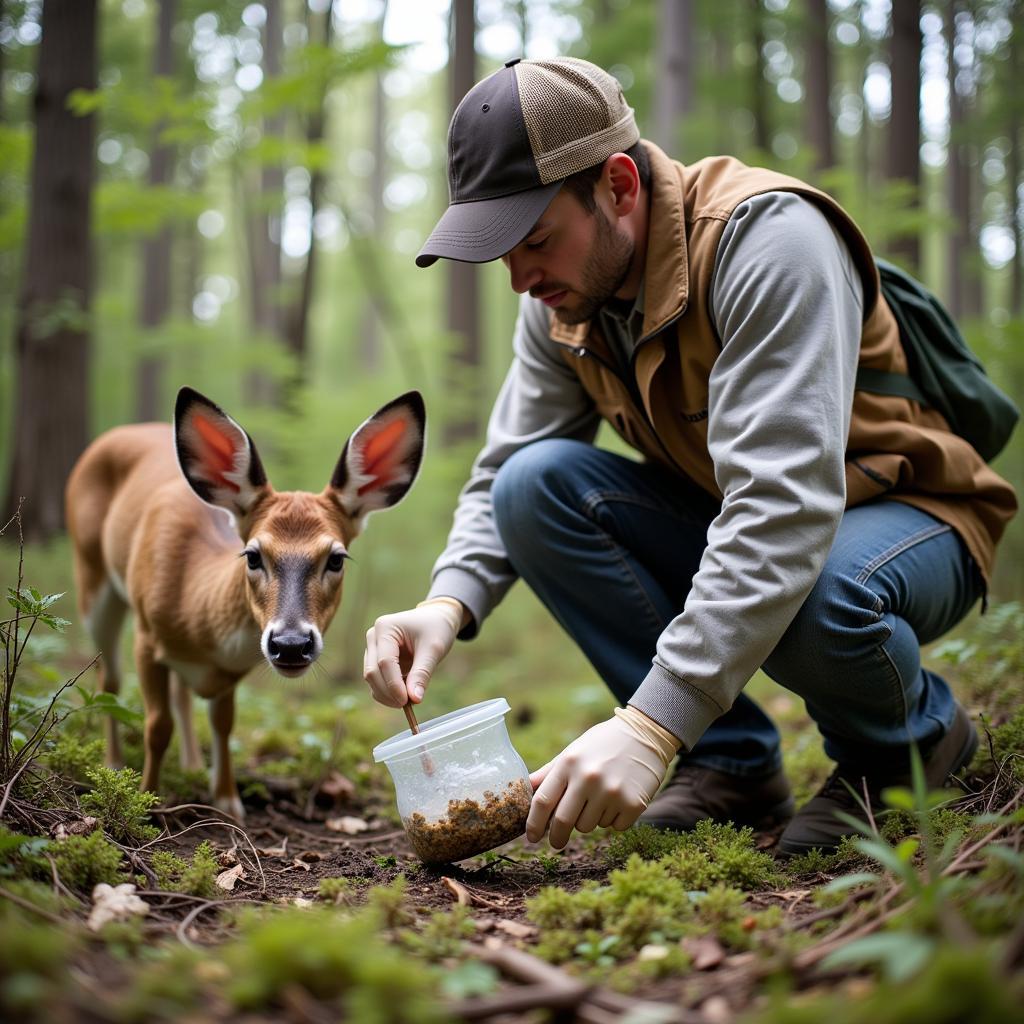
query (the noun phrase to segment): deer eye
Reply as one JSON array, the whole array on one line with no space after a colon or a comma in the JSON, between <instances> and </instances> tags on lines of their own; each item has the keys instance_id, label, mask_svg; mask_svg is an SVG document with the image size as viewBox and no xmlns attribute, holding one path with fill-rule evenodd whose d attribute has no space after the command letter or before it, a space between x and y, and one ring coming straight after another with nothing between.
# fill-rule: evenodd
<instances>
[{"instance_id":1,"label":"deer eye","mask_svg":"<svg viewBox=\"0 0 1024 1024\"><path fill-rule=\"evenodd\" d=\"M257 571L263 568L263 563L259 549L245 549L244 554L247 562L247 566L250 571Z\"/></svg>"},{"instance_id":2,"label":"deer eye","mask_svg":"<svg viewBox=\"0 0 1024 1024\"><path fill-rule=\"evenodd\" d=\"M339 572L343 570L345 560L347 556L345 552L339 551L332 551L328 557L326 563L326 570L333 572Z\"/></svg>"}]
</instances>

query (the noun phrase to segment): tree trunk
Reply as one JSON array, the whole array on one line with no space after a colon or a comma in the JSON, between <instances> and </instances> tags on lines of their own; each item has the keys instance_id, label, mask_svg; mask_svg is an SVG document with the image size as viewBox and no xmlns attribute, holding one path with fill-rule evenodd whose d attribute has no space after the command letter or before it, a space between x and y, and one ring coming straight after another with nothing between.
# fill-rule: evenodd
<instances>
[{"instance_id":1,"label":"tree trunk","mask_svg":"<svg viewBox=\"0 0 1024 1024\"><path fill-rule=\"evenodd\" d=\"M920 193L920 74L922 47L922 35L920 25L921 7L920 0L901 0L893 5L890 64L891 82L891 109L887 172L889 179L907 181ZM916 271L920 263L920 241L916 234L895 240L891 248L894 254L902 257L912 270ZM920 195L913 201L916 207Z\"/></svg>"},{"instance_id":2,"label":"tree trunk","mask_svg":"<svg viewBox=\"0 0 1024 1024\"><path fill-rule=\"evenodd\" d=\"M659 16L656 21L657 87L654 91L654 138L658 145L671 155L682 158L684 153L681 135L681 122L693 109L694 25L692 0L660 0Z\"/></svg>"},{"instance_id":3,"label":"tree trunk","mask_svg":"<svg viewBox=\"0 0 1024 1024\"><path fill-rule=\"evenodd\" d=\"M371 195L372 237L383 258L387 250L383 243L386 236L385 225L387 212L384 202L384 190L386 186L388 169L387 148L387 125L388 111L387 96L383 87L384 71L379 69L374 76L373 114L371 127L374 174L371 183ZM381 333L383 325L376 303L369 297L365 311L359 341L360 364L366 372L372 374L379 370L381 361L380 352L382 341ZM388 6L388 0L384 0L381 6L377 32L378 41L383 41L384 27Z\"/></svg>"},{"instance_id":4,"label":"tree trunk","mask_svg":"<svg viewBox=\"0 0 1024 1024\"><path fill-rule=\"evenodd\" d=\"M1022 247L1021 219L1023 214L1019 194L1021 186L1022 166L1020 133L1021 129L1021 118L1024 108L1020 99L1022 85L1020 71L1019 37L1015 32L1021 28L1019 19L1009 37L1007 55L1009 88L1006 100L1009 104L1009 116L1007 126L1009 145L1007 157L1008 199L1009 215L1014 244L1014 253L1011 265L1011 280L1010 311L1012 316L1024 316L1024 253Z\"/></svg>"},{"instance_id":5,"label":"tree trunk","mask_svg":"<svg viewBox=\"0 0 1024 1024\"><path fill-rule=\"evenodd\" d=\"M771 149L772 139L771 130L768 126L768 82L764 73L764 13L761 7L761 0L750 0L750 18L753 29L754 63L750 109L754 117L754 145L766 153Z\"/></svg>"},{"instance_id":6,"label":"tree trunk","mask_svg":"<svg viewBox=\"0 0 1024 1024\"><path fill-rule=\"evenodd\" d=\"M835 163L830 102L832 85L832 79L827 0L808 0L805 81L805 106L807 138L815 153L815 166L819 171L832 167Z\"/></svg>"},{"instance_id":7,"label":"tree trunk","mask_svg":"<svg viewBox=\"0 0 1024 1024\"><path fill-rule=\"evenodd\" d=\"M451 415L444 424L443 441L449 445L476 438L479 432L479 392L481 369L481 343L479 305L479 274L476 265L453 260L444 260L447 276L448 329L457 339L448 369L448 392L451 397ZM475 25L474 0L453 0L451 9L450 94L452 113L476 80Z\"/></svg>"},{"instance_id":8,"label":"tree trunk","mask_svg":"<svg viewBox=\"0 0 1024 1024\"><path fill-rule=\"evenodd\" d=\"M253 327L263 336L282 338L281 292L281 234L282 220L283 170L278 163L266 163L261 167L258 207L252 215L248 233L252 282L250 304ZM281 0L264 0L266 19L264 24L262 69L266 81L280 75L283 37ZM264 372L255 369L248 376L248 394L257 403L271 404L279 399L277 384ZM279 138L283 133L283 117L279 113L264 119L262 129L264 137Z\"/></svg>"},{"instance_id":9,"label":"tree trunk","mask_svg":"<svg viewBox=\"0 0 1024 1024\"><path fill-rule=\"evenodd\" d=\"M146 239L142 244L143 279L141 283L142 296L138 323L145 329L151 329L161 324L167 317L171 303L171 275L172 229L165 225L156 236ZM136 419L143 421L166 418L162 404L163 358L158 356L143 356L137 368L136 391ZM178 0L159 0L157 43L152 64L155 77L170 78L174 72L174 52L172 35L177 13ZM158 124L153 128L148 178L149 186L164 186L171 180L174 162L174 150L159 140L164 124Z\"/></svg>"},{"instance_id":10,"label":"tree trunk","mask_svg":"<svg viewBox=\"0 0 1024 1024\"><path fill-rule=\"evenodd\" d=\"M957 85L958 67L955 56L957 36L956 15L963 5L953 0L948 7L945 26L947 38L949 101L949 141L947 159L948 206L951 220L947 243L947 278L945 298L950 312L955 318L961 316L964 310L965 276L970 255L967 251L970 228L970 185L967 148L967 143L963 136L965 131L964 103Z\"/></svg>"},{"instance_id":11,"label":"tree trunk","mask_svg":"<svg viewBox=\"0 0 1024 1024\"><path fill-rule=\"evenodd\" d=\"M323 173L318 167L310 172L309 196L310 206L309 244L299 295L290 322L288 341L289 347L296 357L298 378L300 383L306 379L308 367L308 322L315 279L316 255L315 217L319 207L323 184ZM309 114L306 135L307 143L312 146L322 142L324 136L327 95L329 90L326 85L317 108ZM323 16L322 40L325 48L331 48L333 32L332 8L329 4Z\"/></svg>"},{"instance_id":12,"label":"tree trunk","mask_svg":"<svg viewBox=\"0 0 1024 1024\"><path fill-rule=\"evenodd\" d=\"M3 521L9 519L24 496L24 534L34 540L49 538L62 528L64 520L63 485L89 437L89 333L87 321L91 295L90 209L94 170L94 116L75 116L67 107L70 92L97 89L97 0L45 0L42 10L37 88L34 99L35 141L31 173L31 195L22 284L16 326L13 451Z\"/></svg>"}]
</instances>

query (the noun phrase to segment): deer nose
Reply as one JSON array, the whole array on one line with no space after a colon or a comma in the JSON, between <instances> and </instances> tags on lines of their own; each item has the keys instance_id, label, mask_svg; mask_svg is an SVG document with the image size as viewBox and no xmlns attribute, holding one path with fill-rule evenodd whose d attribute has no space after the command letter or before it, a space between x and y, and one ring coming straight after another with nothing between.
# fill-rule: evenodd
<instances>
[{"instance_id":1,"label":"deer nose","mask_svg":"<svg viewBox=\"0 0 1024 1024\"><path fill-rule=\"evenodd\" d=\"M296 666L309 664L314 660L315 644L312 632L285 631L277 634L271 634L267 642L268 651L274 663L287 666Z\"/></svg>"}]
</instances>

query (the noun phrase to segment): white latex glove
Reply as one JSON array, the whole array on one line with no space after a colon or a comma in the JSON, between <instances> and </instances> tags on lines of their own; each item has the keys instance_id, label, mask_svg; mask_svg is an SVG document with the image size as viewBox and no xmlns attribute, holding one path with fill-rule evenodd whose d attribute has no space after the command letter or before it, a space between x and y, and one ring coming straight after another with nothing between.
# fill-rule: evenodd
<instances>
[{"instance_id":1,"label":"white latex glove","mask_svg":"<svg viewBox=\"0 0 1024 1024\"><path fill-rule=\"evenodd\" d=\"M364 654L364 677L375 700L389 707L403 707L407 702L419 703L437 665L449 652L462 625L466 611L463 605L454 598L440 597L423 602L415 608L378 618L366 635L366 650Z\"/></svg>"},{"instance_id":2,"label":"white latex glove","mask_svg":"<svg viewBox=\"0 0 1024 1024\"><path fill-rule=\"evenodd\" d=\"M681 743L675 736L635 708L616 708L612 719L594 726L568 746L560 755L530 776L535 790L525 832L529 841L538 842L549 828L549 844L556 850L565 846L573 829L585 834L600 826L624 830L634 823L657 791Z\"/></svg>"}]
</instances>

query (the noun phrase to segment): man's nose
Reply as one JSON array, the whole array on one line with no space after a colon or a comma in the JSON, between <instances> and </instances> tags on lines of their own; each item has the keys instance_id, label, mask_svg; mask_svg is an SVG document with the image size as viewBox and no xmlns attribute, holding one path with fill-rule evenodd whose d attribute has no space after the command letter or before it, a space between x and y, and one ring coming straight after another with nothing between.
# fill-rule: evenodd
<instances>
[{"instance_id":1,"label":"man's nose","mask_svg":"<svg viewBox=\"0 0 1024 1024\"><path fill-rule=\"evenodd\" d=\"M541 278L540 270L536 263L524 253L513 250L507 257L507 263L510 274L512 288L518 295L526 292L532 287L540 282Z\"/></svg>"}]
</instances>

